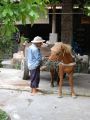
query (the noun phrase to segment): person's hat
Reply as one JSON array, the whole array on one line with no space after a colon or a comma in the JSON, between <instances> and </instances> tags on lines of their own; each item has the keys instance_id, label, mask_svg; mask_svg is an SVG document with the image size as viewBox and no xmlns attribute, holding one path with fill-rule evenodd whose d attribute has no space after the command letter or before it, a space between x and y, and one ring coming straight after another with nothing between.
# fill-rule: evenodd
<instances>
[{"instance_id":1,"label":"person's hat","mask_svg":"<svg viewBox=\"0 0 90 120\"><path fill-rule=\"evenodd\" d=\"M45 41L45 39L44 41L41 37L37 36L30 42L35 43L41 43Z\"/></svg>"}]
</instances>

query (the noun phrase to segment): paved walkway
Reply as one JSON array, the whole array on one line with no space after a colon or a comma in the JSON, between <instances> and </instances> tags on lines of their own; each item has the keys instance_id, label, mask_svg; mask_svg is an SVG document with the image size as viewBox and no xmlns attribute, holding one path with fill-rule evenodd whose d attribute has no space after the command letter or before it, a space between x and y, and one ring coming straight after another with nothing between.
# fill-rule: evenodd
<instances>
[{"instance_id":1,"label":"paved walkway","mask_svg":"<svg viewBox=\"0 0 90 120\"><path fill-rule=\"evenodd\" d=\"M21 70L9 69L0 68L0 89L8 89L17 90L30 91L29 82L29 80L22 80L22 72ZM86 74L76 73L74 75L74 86L76 94L82 96L90 96L90 74ZM55 87L53 88L50 87L50 73L48 72L43 71L45 72L41 72L41 74L40 89L41 89L47 94L57 94L58 92L58 88L55 82ZM63 94L65 95L70 94L70 90L68 82L68 80L64 80L63 89Z\"/></svg>"},{"instance_id":2,"label":"paved walkway","mask_svg":"<svg viewBox=\"0 0 90 120\"><path fill-rule=\"evenodd\" d=\"M75 74L74 76L75 90L78 96L77 99L73 99L69 94L69 88L68 81L65 80L64 82L63 93L63 98L58 98L58 89L55 82L55 87L53 88L50 87L50 77L49 72L41 72L41 78L40 87L44 92L44 94L40 95L31 96L30 93L29 81L23 80L22 79L22 73L20 70L8 69L0 69L0 108L7 112L12 120L89 120L90 118L90 97L86 97L86 96L90 96L90 74Z\"/></svg>"}]
</instances>

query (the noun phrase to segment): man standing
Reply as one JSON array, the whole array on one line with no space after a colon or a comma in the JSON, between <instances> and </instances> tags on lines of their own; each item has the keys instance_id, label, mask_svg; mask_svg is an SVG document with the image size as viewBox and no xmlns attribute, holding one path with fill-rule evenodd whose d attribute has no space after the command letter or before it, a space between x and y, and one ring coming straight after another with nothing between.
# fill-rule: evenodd
<instances>
[{"instance_id":1,"label":"man standing","mask_svg":"<svg viewBox=\"0 0 90 120\"><path fill-rule=\"evenodd\" d=\"M42 56L40 50L41 45L42 45L45 40L44 41L41 37L37 36L31 41L32 43L33 44L29 47L28 52L28 58L27 56L28 62L28 68L30 71L30 77L31 83L30 84L32 95L35 95L38 91L37 87L38 88L39 87L40 77L40 65L42 61Z\"/></svg>"}]
</instances>

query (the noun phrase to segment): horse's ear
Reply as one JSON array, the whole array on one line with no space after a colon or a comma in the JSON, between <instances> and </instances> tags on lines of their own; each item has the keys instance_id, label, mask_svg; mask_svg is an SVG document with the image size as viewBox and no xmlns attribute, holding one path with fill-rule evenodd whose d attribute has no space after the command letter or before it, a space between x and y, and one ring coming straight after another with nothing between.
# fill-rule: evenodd
<instances>
[{"instance_id":1,"label":"horse's ear","mask_svg":"<svg viewBox=\"0 0 90 120\"><path fill-rule=\"evenodd\" d=\"M63 50L64 49L64 45L62 43L61 45L61 49Z\"/></svg>"}]
</instances>

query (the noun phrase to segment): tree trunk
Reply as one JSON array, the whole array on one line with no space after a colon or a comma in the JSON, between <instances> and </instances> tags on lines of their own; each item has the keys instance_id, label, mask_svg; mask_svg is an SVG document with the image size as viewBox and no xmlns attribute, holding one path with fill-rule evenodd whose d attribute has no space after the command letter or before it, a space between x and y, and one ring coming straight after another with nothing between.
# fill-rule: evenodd
<instances>
[{"instance_id":1,"label":"tree trunk","mask_svg":"<svg viewBox=\"0 0 90 120\"><path fill-rule=\"evenodd\" d=\"M56 5L52 5L52 33L49 34L49 40L51 44L53 44L58 41L58 36L56 32Z\"/></svg>"},{"instance_id":2,"label":"tree trunk","mask_svg":"<svg viewBox=\"0 0 90 120\"><path fill-rule=\"evenodd\" d=\"M52 33L55 33L56 31L56 14L55 13L56 9L56 5L53 5L52 8L53 12L52 17Z\"/></svg>"},{"instance_id":3,"label":"tree trunk","mask_svg":"<svg viewBox=\"0 0 90 120\"><path fill-rule=\"evenodd\" d=\"M72 11L72 7L73 9L72 4L72 0L63 0L62 10L61 21L61 41L65 43L70 44L72 43L72 39L73 29L73 19L72 15L73 17Z\"/></svg>"}]
</instances>

